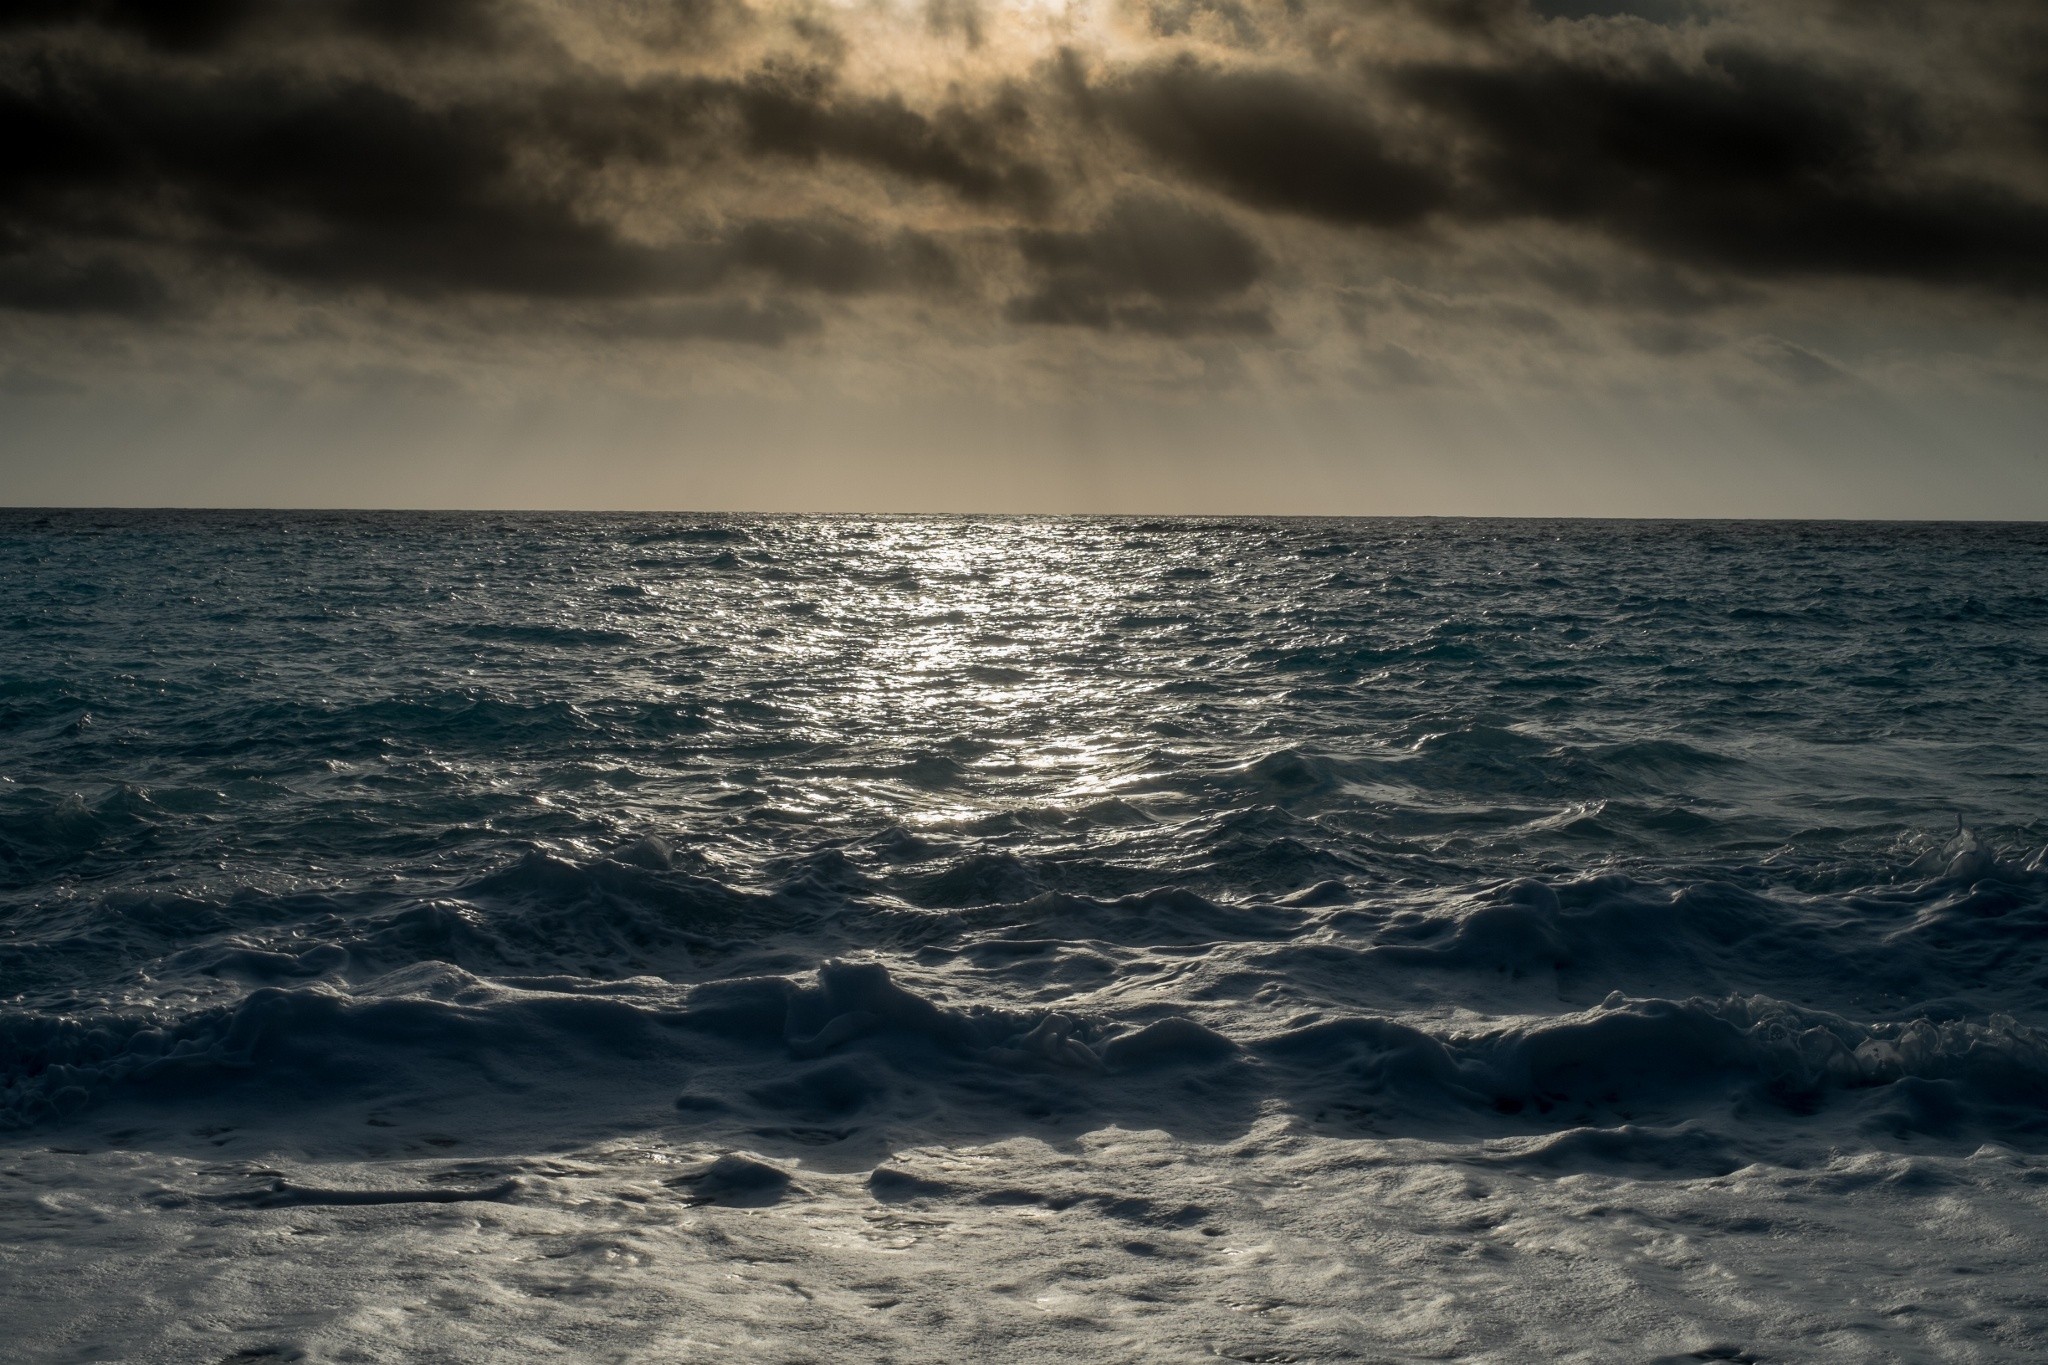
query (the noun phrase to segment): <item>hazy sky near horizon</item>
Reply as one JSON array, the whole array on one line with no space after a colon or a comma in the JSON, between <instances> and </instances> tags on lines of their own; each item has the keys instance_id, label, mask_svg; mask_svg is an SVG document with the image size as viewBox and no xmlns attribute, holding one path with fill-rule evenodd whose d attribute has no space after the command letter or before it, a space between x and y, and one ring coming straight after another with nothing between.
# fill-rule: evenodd
<instances>
[{"instance_id":1,"label":"hazy sky near horizon","mask_svg":"<svg viewBox=\"0 0 2048 1365\"><path fill-rule=\"evenodd\" d=\"M2048 517L2048 8L2035 0L152 0L18 0L0 7L0 503Z\"/></svg>"}]
</instances>

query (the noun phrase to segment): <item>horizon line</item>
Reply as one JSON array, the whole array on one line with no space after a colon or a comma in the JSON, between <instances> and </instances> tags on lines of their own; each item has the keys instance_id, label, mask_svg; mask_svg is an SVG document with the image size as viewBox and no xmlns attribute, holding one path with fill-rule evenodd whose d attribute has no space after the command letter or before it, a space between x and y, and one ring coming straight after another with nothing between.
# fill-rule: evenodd
<instances>
[{"instance_id":1,"label":"horizon line","mask_svg":"<svg viewBox=\"0 0 2048 1365\"><path fill-rule=\"evenodd\" d=\"M1565 522L1610 523L1909 525L2048 526L2048 517L1978 517L1838 516L1783 514L1711 515L1657 514L1521 514L1434 512L1363 513L997 510L944 509L940 510L761 509L366 505L18 504L0 502L0 514L94 514L189 513L193 514L458 515L648 517L671 516L770 518L911 518L1124 520Z\"/></svg>"}]
</instances>

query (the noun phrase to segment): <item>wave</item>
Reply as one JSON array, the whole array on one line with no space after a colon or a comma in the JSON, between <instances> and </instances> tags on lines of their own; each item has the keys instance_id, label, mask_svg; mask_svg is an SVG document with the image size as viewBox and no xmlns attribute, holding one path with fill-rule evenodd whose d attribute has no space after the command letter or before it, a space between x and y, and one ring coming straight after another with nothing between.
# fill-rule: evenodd
<instances>
[{"instance_id":1,"label":"wave","mask_svg":"<svg viewBox=\"0 0 2048 1365\"><path fill-rule=\"evenodd\" d=\"M1662 796L1681 802L1692 799L1702 781L1726 782L1743 774L1743 760L1673 739L1578 744L1514 729L1476 725L1422 733L1404 750L1375 750L1346 754L1292 744L1205 776L1220 789L1256 793L1284 802L1354 799L1359 793L1397 789L1438 801L1460 797L1594 800Z\"/></svg>"},{"instance_id":2,"label":"wave","mask_svg":"<svg viewBox=\"0 0 2048 1365\"><path fill-rule=\"evenodd\" d=\"M742 525L705 523L644 532L630 537L628 542L635 545L646 545L676 543L692 543L741 544L750 542L753 538Z\"/></svg>"},{"instance_id":3,"label":"wave","mask_svg":"<svg viewBox=\"0 0 2048 1365\"><path fill-rule=\"evenodd\" d=\"M1218 786L1242 792L1250 792L1282 800L1324 795L1338 791L1367 772L1361 764L1326 753L1292 746L1276 749L1248 761L1225 768L1210 778Z\"/></svg>"},{"instance_id":4,"label":"wave","mask_svg":"<svg viewBox=\"0 0 2048 1365\"><path fill-rule=\"evenodd\" d=\"M187 749L217 757L266 750L339 754L381 754L394 744L419 744L487 752L502 744L553 745L606 738L652 740L703 733L714 724L702 707L693 704L622 696L579 700L527 700L467 689L388 697L341 705L299 701L275 701L253 709L240 720L237 735L213 737Z\"/></svg>"},{"instance_id":5,"label":"wave","mask_svg":"<svg viewBox=\"0 0 2048 1365\"><path fill-rule=\"evenodd\" d=\"M2048 875L2011 859L1978 867L1981 879L1940 876L1869 888L1820 905L1727 880L1637 879L1618 872L1549 883L1525 878L1422 909L1344 910L1331 922L1359 940L1365 959L1397 968L1485 973L1513 980L1534 979L1569 996L1600 996L1616 985L1732 991L1754 986L1823 1002L1908 1009L1942 997L1974 999L1980 1008L2034 1009L2048 974Z\"/></svg>"},{"instance_id":6,"label":"wave","mask_svg":"<svg viewBox=\"0 0 2048 1365\"><path fill-rule=\"evenodd\" d=\"M1970 830L1891 863L1851 857L1835 870L1707 867L1679 876L1610 872L1551 880L1524 877L1477 889L1445 885L1442 865L1415 848L1416 834L1360 836L1277 805L1248 806L1223 819L1166 824L1119 799L1074 810L1019 811L976 840L895 826L774 858L743 883L686 840L625 836L604 855L536 846L491 871L416 889L377 879L307 890L124 891L1 908L0 966L24 998L57 1000L122 964L200 990L332 974L353 979L430 959L488 973L581 973L593 979L698 973L760 941L806 952L810 933L835 922L851 946L922 944L965 952L983 938L1140 948L1204 944L1253 951L1256 966L1284 981L1298 974L1293 939L1348 959L1361 982L1485 1008L1596 1001L1611 991L1676 996L1758 990L1820 1007L1886 1015L1950 999L2026 1014L2038 1009L2048 971L2048 874L2042 853L1999 849ZM1174 852L1177 875L1162 878L1162 861L1014 852L1002 844L1045 828L1080 838L1152 841ZM111 803L132 842L154 831L132 792ZM59 813L82 824L86 854L109 836L92 808L74 800Z\"/></svg>"},{"instance_id":7,"label":"wave","mask_svg":"<svg viewBox=\"0 0 2048 1365\"><path fill-rule=\"evenodd\" d=\"M1637 740L1608 743L1574 743L1496 726L1473 725L1422 734L1406 753L1388 763L1389 775L1416 790L1522 795L1565 794L1584 797L1629 796L1667 793L1685 797L1702 778L1724 778L1741 770L1739 759L1674 739Z\"/></svg>"},{"instance_id":8,"label":"wave","mask_svg":"<svg viewBox=\"0 0 2048 1365\"><path fill-rule=\"evenodd\" d=\"M639 637L630 632L607 628L568 626L537 622L517 623L480 623L453 625L454 632L474 639L505 644L550 646L570 649L597 646L623 646L641 643Z\"/></svg>"},{"instance_id":9,"label":"wave","mask_svg":"<svg viewBox=\"0 0 2048 1365\"><path fill-rule=\"evenodd\" d=\"M494 983L441 964L418 964L348 992L328 983L255 989L239 1001L173 1020L0 1012L0 1122L17 1127L67 1119L103 1101L170 1104L186 1116L216 1104L376 1107L433 1096L445 1123L452 1103L480 1122L508 1100L595 1112L645 1106L666 1091L673 1114L806 1142L843 1141L864 1130L1006 1133L1048 1123L1084 1128L1111 1121L1185 1131L1241 1130L1276 1101L1314 1127L1346 1132L1490 1141L1543 1132L1580 1134L1538 1159L1608 1155L1645 1162L1645 1143L1730 1153L1813 1129L1820 1141L1847 1129L1870 1141L1995 1139L2033 1147L2048 1141L2048 1037L2007 1017L1862 1022L1756 995L1684 1000L1613 998L1577 1014L1474 1030L1434 1028L1382 1016L1348 1015L1237 1038L1181 1013L1114 1015L948 1001L905 988L879 963L829 962L809 977L748 976L679 989L649 978L601 985L566 978Z\"/></svg>"},{"instance_id":10,"label":"wave","mask_svg":"<svg viewBox=\"0 0 2048 1365\"><path fill-rule=\"evenodd\" d=\"M1311 1025L1261 1042L1260 1053L1303 1076L1305 1087L1357 1126L1412 1121L1419 1108L1476 1110L1579 1128L1712 1113L1723 1125L1807 1118L1856 1091L1887 1092L1855 1114L1859 1129L1895 1136L1991 1133L2039 1141L2048 1131L2048 1036L2001 1015L1981 1022L1924 1019L1865 1024L1764 997L1629 1001L1616 996L1588 1013L1466 1035L1440 1035L1385 1019L1343 1019Z\"/></svg>"}]
</instances>

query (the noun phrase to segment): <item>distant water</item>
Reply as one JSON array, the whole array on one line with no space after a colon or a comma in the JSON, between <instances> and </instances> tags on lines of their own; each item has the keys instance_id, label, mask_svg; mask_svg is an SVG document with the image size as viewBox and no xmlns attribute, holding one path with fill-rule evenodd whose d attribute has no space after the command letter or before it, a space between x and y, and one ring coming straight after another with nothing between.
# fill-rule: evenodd
<instances>
[{"instance_id":1,"label":"distant water","mask_svg":"<svg viewBox=\"0 0 2048 1365\"><path fill-rule=\"evenodd\" d=\"M14 512L0 521L0 1126L49 1143L290 1143L310 1155L543 1150L641 1131L862 1171L911 1146L1145 1128L1220 1143L1270 1119L1322 1140L1464 1142L1565 1168L1691 1179L1848 1154L2048 1149L2048 527L1955 525Z\"/></svg>"}]
</instances>

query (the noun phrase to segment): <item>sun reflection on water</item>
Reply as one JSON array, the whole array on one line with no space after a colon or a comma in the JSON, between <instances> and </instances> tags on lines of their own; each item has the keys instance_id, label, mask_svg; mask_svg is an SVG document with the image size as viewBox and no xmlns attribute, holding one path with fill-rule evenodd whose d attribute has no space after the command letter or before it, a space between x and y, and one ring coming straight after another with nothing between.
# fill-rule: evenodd
<instances>
[{"instance_id":1,"label":"sun reflection on water","mask_svg":"<svg viewBox=\"0 0 2048 1365\"><path fill-rule=\"evenodd\" d=\"M1124 611L1126 585L1092 563L1093 537L1067 526L1011 521L904 521L880 523L859 553L874 567L832 607L833 624L849 668L839 724L876 742L898 760L887 784L898 801L905 786L927 793L905 817L917 823L970 821L990 812L985 792L999 783L1009 795L1062 805L1098 798L1110 791L1114 768L1137 744L1121 701L1135 683L1103 660L1102 637Z\"/></svg>"}]
</instances>

